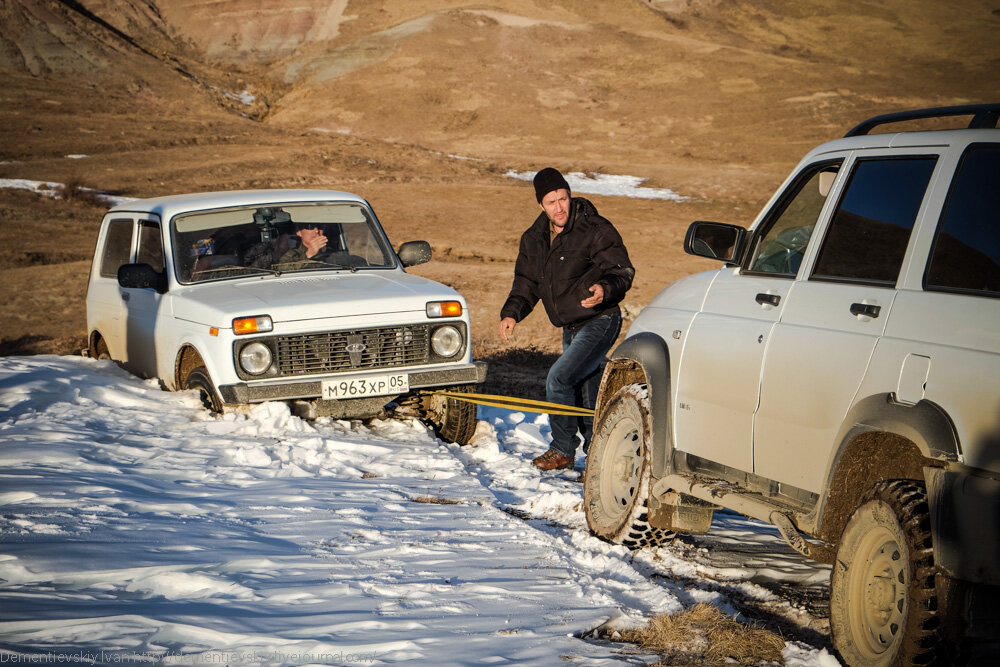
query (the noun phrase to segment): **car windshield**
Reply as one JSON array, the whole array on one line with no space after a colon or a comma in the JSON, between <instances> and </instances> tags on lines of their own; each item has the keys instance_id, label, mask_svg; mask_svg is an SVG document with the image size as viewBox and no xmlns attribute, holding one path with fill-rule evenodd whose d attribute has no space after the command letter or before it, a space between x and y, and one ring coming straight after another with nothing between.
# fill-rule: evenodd
<instances>
[{"instance_id":1,"label":"car windshield","mask_svg":"<svg viewBox=\"0 0 1000 667\"><path fill-rule=\"evenodd\" d=\"M371 213L365 206L355 203L332 203L326 202L254 206L203 211L175 216L173 220L173 249L178 280L183 283L193 283L262 274L336 269L353 271L394 266L393 257Z\"/></svg>"}]
</instances>

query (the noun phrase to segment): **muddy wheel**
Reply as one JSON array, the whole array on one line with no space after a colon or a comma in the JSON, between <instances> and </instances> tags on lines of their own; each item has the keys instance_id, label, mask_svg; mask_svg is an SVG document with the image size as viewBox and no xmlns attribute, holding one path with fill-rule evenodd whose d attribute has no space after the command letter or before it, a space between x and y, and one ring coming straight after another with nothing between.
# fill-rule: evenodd
<instances>
[{"instance_id":1,"label":"muddy wheel","mask_svg":"<svg viewBox=\"0 0 1000 667\"><path fill-rule=\"evenodd\" d=\"M633 549L645 546L656 546L672 539L675 533L649 525L647 508L650 474L650 422L648 396L645 385L633 384L621 388L613 397L596 425L587 456L587 463L584 475L584 505L588 526L595 535L610 542L624 545Z\"/></svg>"},{"instance_id":2,"label":"muddy wheel","mask_svg":"<svg viewBox=\"0 0 1000 667\"><path fill-rule=\"evenodd\" d=\"M470 443L475 433L477 422L477 406L471 403L441 396L432 396L430 402L426 420L441 440L465 446ZM474 391L474 387L470 386L454 387L454 391L465 392Z\"/></svg>"},{"instance_id":3,"label":"muddy wheel","mask_svg":"<svg viewBox=\"0 0 1000 667\"><path fill-rule=\"evenodd\" d=\"M202 403L208 409L214 413L218 413L222 412L222 403L207 370L204 366L197 366L190 371L184 381L184 388L190 390L195 390L199 391Z\"/></svg>"},{"instance_id":4,"label":"muddy wheel","mask_svg":"<svg viewBox=\"0 0 1000 667\"><path fill-rule=\"evenodd\" d=\"M101 337L97 342L94 351L94 357L100 360L110 360L111 358L107 344Z\"/></svg>"},{"instance_id":5,"label":"muddy wheel","mask_svg":"<svg viewBox=\"0 0 1000 667\"><path fill-rule=\"evenodd\" d=\"M869 491L851 517L842 535L831 575L831 630L834 646L847 664L877 667L896 665L925 664L933 660L939 641L940 622L936 594L931 531L926 491L922 484L905 479L879 483Z\"/></svg>"}]
</instances>

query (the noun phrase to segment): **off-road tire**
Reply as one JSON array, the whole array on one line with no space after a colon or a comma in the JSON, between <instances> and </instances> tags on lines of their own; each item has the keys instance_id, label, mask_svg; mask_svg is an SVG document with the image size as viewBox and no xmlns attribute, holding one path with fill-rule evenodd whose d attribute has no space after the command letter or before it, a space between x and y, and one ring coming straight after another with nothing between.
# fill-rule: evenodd
<instances>
[{"instance_id":1,"label":"off-road tire","mask_svg":"<svg viewBox=\"0 0 1000 667\"><path fill-rule=\"evenodd\" d=\"M652 527L648 521L648 498L650 478L650 422L648 393L645 385L633 384L620 388L607 406L595 427L587 456L587 463L584 475L584 510L590 531L604 540L633 549L664 544L675 536L674 532Z\"/></svg>"},{"instance_id":2,"label":"off-road tire","mask_svg":"<svg viewBox=\"0 0 1000 667\"><path fill-rule=\"evenodd\" d=\"M469 402L441 396L432 396L428 412L427 421L441 440L463 446L470 443L475 433L478 420L477 405ZM470 392L475 389L471 385L451 388L458 392Z\"/></svg>"},{"instance_id":3,"label":"off-road tire","mask_svg":"<svg viewBox=\"0 0 1000 667\"><path fill-rule=\"evenodd\" d=\"M941 626L939 615L927 494L923 484L908 480L880 482L868 491L844 528L831 574L830 601L831 633L834 646L846 664L876 667L932 663L938 651Z\"/></svg>"},{"instance_id":4,"label":"off-road tire","mask_svg":"<svg viewBox=\"0 0 1000 667\"><path fill-rule=\"evenodd\" d=\"M186 377L183 385L185 389L199 391L202 403L208 409L214 413L221 413L223 409L221 400L212 382L207 370L204 366L197 366L190 371Z\"/></svg>"},{"instance_id":5,"label":"off-road tire","mask_svg":"<svg viewBox=\"0 0 1000 667\"><path fill-rule=\"evenodd\" d=\"M103 338L99 338L97 342L92 356L99 360L111 360L111 356L107 345Z\"/></svg>"}]
</instances>

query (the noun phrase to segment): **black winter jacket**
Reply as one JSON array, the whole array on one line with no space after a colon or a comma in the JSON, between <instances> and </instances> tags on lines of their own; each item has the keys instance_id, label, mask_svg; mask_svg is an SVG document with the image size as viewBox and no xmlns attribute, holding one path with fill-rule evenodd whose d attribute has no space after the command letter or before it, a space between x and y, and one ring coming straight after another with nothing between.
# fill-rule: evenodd
<instances>
[{"instance_id":1,"label":"black winter jacket","mask_svg":"<svg viewBox=\"0 0 1000 667\"><path fill-rule=\"evenodd\" d=\"M552 324L560 328L586 321L617 305L631 286L634 272L621 236L609 221L599 215L591 202L575 196L571 201L570 213L565 229L550 242L550 230L548 216L543 212L522 235L512 288L501 310L501 319L508 317L520 321L529 314L540 298ZM585 308L579 303L590 295L589 286L600 283L604 291L604 301L595 308Z\"/></svg>"}]
</instances>

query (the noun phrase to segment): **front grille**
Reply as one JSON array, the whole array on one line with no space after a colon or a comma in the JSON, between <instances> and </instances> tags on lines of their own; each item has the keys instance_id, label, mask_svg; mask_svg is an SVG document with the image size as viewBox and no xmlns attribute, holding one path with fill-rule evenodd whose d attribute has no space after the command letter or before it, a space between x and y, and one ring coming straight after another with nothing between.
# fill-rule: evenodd
<instances>
[{"instance_id":1,"label":"front grille","mask_svg":"<svg viewBox=\"0 0 1000 667\"><path fill-rule=\"evenodd\" d=\"M276 357L279 375L284 376L319 374L426 364L430 361L428 340L430 332L430 325L410 325L276 337Z\"/></svg>"}]
</instances>

